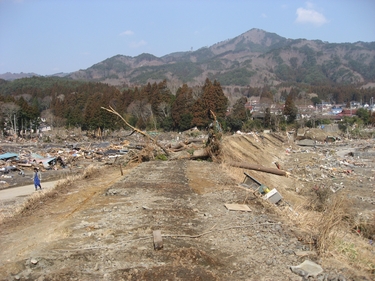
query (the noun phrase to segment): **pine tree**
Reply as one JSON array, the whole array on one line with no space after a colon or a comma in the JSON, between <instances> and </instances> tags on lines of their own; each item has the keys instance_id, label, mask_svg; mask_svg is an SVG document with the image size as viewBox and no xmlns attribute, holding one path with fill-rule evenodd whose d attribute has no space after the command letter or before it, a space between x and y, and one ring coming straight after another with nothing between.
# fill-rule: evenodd
<instances>
[{"instance_id":1,"label":"pine tree","mask_svg":"<svg viewBox=\"0 0 375 281\"><path fill-rule=\"evenodd\" d=\"M208 126L211 121L210 110L215 113L218 118L223 118L225 117L228 105L228 100L223 91L221 87L220 83L215 80L213 84L208 78L207 78L203 87L203 92L202 97L197 100L193 108L193 116L194 114L193 122L195 125L201 128Z\"/></svg>"},{"instance_id":2,"label":"pine tree","mask_svg":"<svg viewBox=\"0 0 375 281\"><path fill-rule=\"evenodd\" d=\"M295 105L294 101L293 100L293 96L290 94L289 94L286 99L284 108L283 113L286 117L287 115L287 121L288 123L292 123L296 118L297 117L298 109Z\"/></svg>"},{"instance_id":3,"label":"pine tree","mask_svg":"<svg viewBox=\"0 0 375 281\"><path fill-rule=\"evenodd\" d=\"M193 98L192 89L187 86L187 84L185 84L178 89L176 94L176 98L172 106L171 113L174 124L174 127L181 130L185 130L189 128L193 124L188 124L189 120L192 121L193 115L192 113L193 109L194 100Z\"/></svg>"}]
</instances>

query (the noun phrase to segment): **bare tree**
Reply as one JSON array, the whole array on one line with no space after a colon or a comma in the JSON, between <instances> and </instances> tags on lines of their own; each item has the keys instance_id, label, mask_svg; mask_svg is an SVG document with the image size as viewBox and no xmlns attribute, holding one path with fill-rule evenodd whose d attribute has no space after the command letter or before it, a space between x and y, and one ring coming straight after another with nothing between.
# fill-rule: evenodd
<instances>
[{"instance_id":1,"label":"bare tree","mask_svg":"<svg viewBox=\"0 0 375 281\"><path fill-rule=\"evenodd\" d=\"M14 102L10 102L8 103L4 103L2 107L1 108L1 112L4 117L6 122L8 123L9 121L10 126L14 133L16 133L17 130L16 125L17 124L16 121L20 110L20 106L16 105Z\"/></svg>"},{"instance_id":2,"label":"bare tree","mask_svg":"<svg viewBox=\"0 0 375 281\"><path fill-rule=\"evenodd\" d=\"M152 109L150 104L145 99L143 100L136 100L134 101L128 106L127 111L128 113L133 115L134 116L138 119L142 119L143 123L147 123L153 115Z\"/></svg>"},{"instance_id":3,"label":"bare tree","mask_svg":"<svg viewBox=\"0 0 375 281\"><path fill-rule=\"evenodd\" d=\"M172 79L169 81L167 81L167 87L173 95L176 95L177 91L181 84L181 82L177 79Z\"/></svg>"},{"instance_id":4,"label":"bare tree","mask_svg":"<svg viewBox=\"0 0 375 281\"><path fill-rule=\"evenodd\" d=\"M158 107L159 112L158 112L160 116L166 117L170 116L171 112L171 105L165 102L161 102Z\"/></svg>"}]
</instances>

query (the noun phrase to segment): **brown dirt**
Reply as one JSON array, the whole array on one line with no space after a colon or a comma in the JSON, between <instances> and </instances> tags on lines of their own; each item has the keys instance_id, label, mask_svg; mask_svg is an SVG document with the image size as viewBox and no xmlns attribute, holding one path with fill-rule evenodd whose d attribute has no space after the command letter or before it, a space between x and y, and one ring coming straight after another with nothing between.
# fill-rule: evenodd
<instances>
[{"instance_id":1,"label":"brown dirt","mask_svg":"<svg viewBox=\"0 0 375 281\"><path fill-rule=\"evenodd\" d=\"M1 225L0 234L0 280L297 280L303 279L290 271L289 266L297 265L308 258L322 265L325 271L337 277L341 274L352 280L366 280L366 272L355 272L345 264L335 264L308 252L314 249L296 234L295 230L278 208L238 186L243 178L243 170L211 162L179 160L145 162L125 169L122 177L118 167L102 167L98 173L60 189L53 195L38 200L33 206ZM224 140L224 146L230 160L246 160L272 167L272 161L281 161L287 168L294 169L295 157L285 151L286 145L271 136L260 138L252 136L235 136ZM260 181L271 187L275 187L287 197L289 192L295 193L295 187L299 185L295 178L287 178L259 172L249 172ZM164 248L158 251L153 249L153 230L162 230ZM229 211L224 207L226 203L248 204L252 212ZM309 253L307 258L296 255L300 251ZM293 196L288 200L293 204Z\"/></svg>"}]
</instances>

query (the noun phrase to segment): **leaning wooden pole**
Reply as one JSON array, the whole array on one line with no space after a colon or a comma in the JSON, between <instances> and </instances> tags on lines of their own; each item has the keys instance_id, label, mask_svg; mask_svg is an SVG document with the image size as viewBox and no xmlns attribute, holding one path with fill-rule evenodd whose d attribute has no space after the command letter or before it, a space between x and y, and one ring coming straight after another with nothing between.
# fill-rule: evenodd
<instances>
[{"instance_id":1,"label":"leaning wooden pole","mask_svg":"<svg viewBox=\"0 0 375 281\"><path fill-rule=\"evenodd\" d=\"M103 109L111 113L116 115L129 127L134 131L144 136L150 140L156 145L163 150L166 155L169 156L169 152L162 146L153 138L146 133L129 124L119 113L110 106L108 107L110 108L100 107Z\"/></svg>"},{"instance_id":2,"label":"leaning wooden pole","mask_svg":"<svg viewBox=\"0 0 375 281\"><path fill-rule=\"evenodd\" d=\"M252 164L241 162L232 162L232 161L228 163L227 164L234 167L244 168L245 169L259 171L273 174L283 176L287 176L287 172L285 171L273 168L268 168L261 165L256 164Z\"/></svg>"}]
</instances>

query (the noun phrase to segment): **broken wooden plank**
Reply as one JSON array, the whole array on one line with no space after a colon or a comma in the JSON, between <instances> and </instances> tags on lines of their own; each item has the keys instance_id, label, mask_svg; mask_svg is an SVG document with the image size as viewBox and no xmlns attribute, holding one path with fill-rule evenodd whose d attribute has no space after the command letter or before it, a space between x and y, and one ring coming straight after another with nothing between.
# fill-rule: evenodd
<instances>
[{"instance_id":1,"label":"broken wooden plank","mask_svg":"<svg viewBox=\"0 0 375 281\"><path fill-rule=\"evenodd\" d=\"M19 163L16 165L23 167L32 167L32 164L26 163Z\"/></svg>"},{"instance_id":2,"label":"broken wooden plank","mask_svg":"<svg viewBox=\"0 0 375 281\"><path fill-rule=\"evenodd\" d=\"M153 232L154 248L155 250L159 250L163 248L163 243L162 239L161 230L156 230L154 231Z\"/></svg>"},{"instance_id":3,"label":"broken wooden plank","mask_svg":"<svg viewBox=\"0 0 375 281\"><path fill-rule=\"evenodd\" d=\"M225 204L225 206L228 210L239 211L251 211L251 210L247 205L243 204Z\"/></svg>"}]
</instances>

